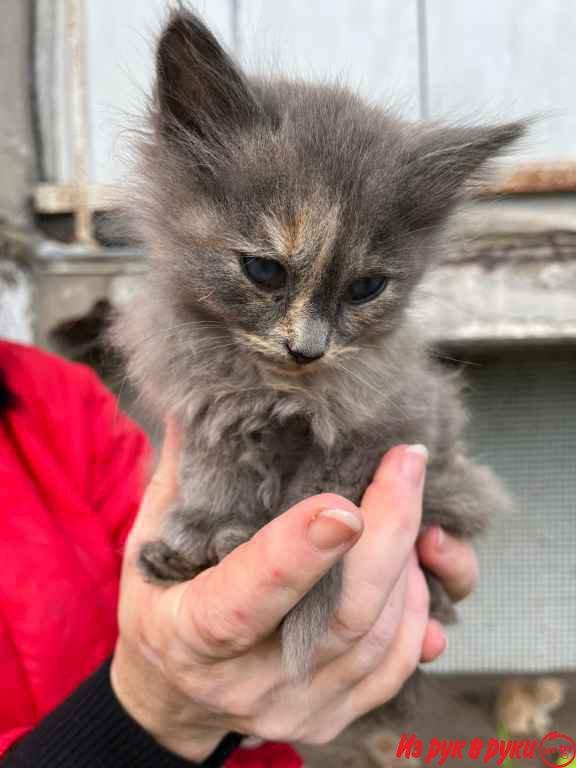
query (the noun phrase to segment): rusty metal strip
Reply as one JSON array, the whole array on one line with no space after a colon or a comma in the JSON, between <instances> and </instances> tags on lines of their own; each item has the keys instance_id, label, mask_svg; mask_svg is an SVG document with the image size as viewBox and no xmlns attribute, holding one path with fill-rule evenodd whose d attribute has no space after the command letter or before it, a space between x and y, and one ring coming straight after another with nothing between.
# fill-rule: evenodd
<instances>
[{"instance_id":1,"label":"rusty metal strip","mask_svg":"<svg viewBox=\"0 0 576 768\"><path fill-rule=\"evenodd\" d=\"M500 184L488 190L488 194L508 195L515 194L528 194L552 192L576 192L576 162L568 162L566 163L550 163L544 164L532 163L520 166L516 169Z\"/></svg>"}]
</instances>

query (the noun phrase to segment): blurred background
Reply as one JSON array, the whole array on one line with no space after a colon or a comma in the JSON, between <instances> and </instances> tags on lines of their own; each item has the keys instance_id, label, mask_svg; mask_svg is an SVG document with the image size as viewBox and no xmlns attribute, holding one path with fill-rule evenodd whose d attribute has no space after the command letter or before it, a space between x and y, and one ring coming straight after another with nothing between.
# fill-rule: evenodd
<instances>
[{"instance_id":1,"label":"blurred background","mask_svg":"<svg viewBox=\"0 0 576 768\"><path fill-rule=\"evenodd\" d=\"M415 304L445 365L463 368L471 414L469 437L477 458L495 467L516 497L515 510L505 519L497 520L481 546L482 584L460 611L462 623L450 632L450 650L438 663L419 727L421 737L494 736L496 724L530 734L536 730L536 713L549 712L553 725L576 736L576 509L576 31L575 0L268 0L205 0L194 5L248 71L276 71L315 80L341 79L375 102L390 106L409 119L507 120L517 116L537 116L533 129L514 157L502 166L500 180L456 226L449 250ZM106 215L117 207L130 166L130 131L139 126L152 78L154 37L171 3L165 0L0 0L0 336L41 345L94 366L114 389L119 381L101 339L111 312L135 293L145 268L141 251L112 232ZM138 417L138 410L125 386L122 401Z\"/></svg>"}]
</instances>

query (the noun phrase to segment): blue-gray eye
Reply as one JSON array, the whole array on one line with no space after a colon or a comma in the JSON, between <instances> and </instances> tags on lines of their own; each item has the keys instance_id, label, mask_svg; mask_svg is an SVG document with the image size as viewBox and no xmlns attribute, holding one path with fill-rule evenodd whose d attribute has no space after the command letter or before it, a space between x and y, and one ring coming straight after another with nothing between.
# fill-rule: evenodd
<instances>
[{"instance_id":1,"label":"blue-gray eye","mask_svg":"<svg viewBox=\"0 0 576 768\"><path fill-rule=\"evenodd\" d=\"M345 294L345 298L349 303L360 304L371 300L377 297L385 288L388 282L387 278L383 277L365 277L354 281L348 287Z\"/></svg>"},{"instance_id":2,"label":"blue-gray eye","mask_svg":"<svg viewBox=\"0 0 576 768\"><path fill-rule=\"evenodd\" d=\"M247 277L255 284L260 287L272 291L277 291L283 288L286 282L286 271L280 263L274 260L270 259L255 257L242 257L241 262L242 268Z\"/></svg>"}]
</instances>

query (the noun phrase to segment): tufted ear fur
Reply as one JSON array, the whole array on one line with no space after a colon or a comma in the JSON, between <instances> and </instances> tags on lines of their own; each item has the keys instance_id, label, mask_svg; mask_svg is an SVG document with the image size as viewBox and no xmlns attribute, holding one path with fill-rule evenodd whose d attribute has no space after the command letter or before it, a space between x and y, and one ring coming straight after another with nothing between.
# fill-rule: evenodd
<instances>
[{"instance_id":1,"label":"tufted ear fur","mask_svg":"<svg viewBox=\"0 0 576 768\"><path fill-rule=\"evenodd\" d=\"M465 188L482 176L488 162L494 158L523 136L527 128L527 123L519 121L488 127L423 128L418 131L407 144L403 160L402 213L408 219L420 225L425 225L446 215L463 192Z\"/></svg>"},{"instance_id":2,"label":"tufted ear fur","mask_svg":"<svg viewBox=\"0 0 576 768\"><path fill-rule=\"evenodd\" d=\"M259 107L243 74L202 21L190 11L180 9L172 14L160 37L156 58L156 77L157 125L162 135L169 137L180 136L203 140L216 139L231 131L251 124L259 114Z\"/></svg>"}]
</instances>

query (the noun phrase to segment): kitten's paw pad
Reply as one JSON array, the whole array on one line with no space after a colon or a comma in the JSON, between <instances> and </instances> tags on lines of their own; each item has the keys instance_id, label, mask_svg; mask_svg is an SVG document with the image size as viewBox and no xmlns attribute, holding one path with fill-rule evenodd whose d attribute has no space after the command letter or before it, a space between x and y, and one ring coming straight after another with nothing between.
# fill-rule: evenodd
<instances>
[{"instance_id":1,"label":"kitten's paw pad","mask_svg":"<svg viewBox=\"0 0 576 768\"><path fill-rule=\"evenodd\" d=\"M162 540L157 540L143 544L140 552L138 562L139 567L146 581L158 584L168 584L190 580L207 567L208 563L202 565L192 562L177 551L173 549Z\"/></svg>"}]
</instances>

